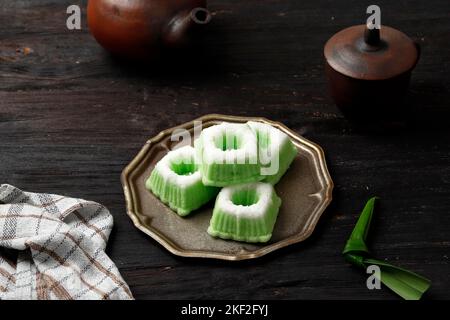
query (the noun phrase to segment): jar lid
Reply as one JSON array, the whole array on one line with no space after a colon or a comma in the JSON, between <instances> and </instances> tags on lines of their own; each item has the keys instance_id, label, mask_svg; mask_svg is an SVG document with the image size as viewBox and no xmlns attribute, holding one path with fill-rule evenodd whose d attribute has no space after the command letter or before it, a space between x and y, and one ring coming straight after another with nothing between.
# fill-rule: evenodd
<instances>
[{"instance_id":1,"label":"jar lid","mask_svg":"<svg viewBox=\"0 0 450 320\"><path fill-rule=\"evenodd\" d=\"M337 33L329 39L325 46L324 51L325 59L332 68L345 75L353 78L367 80L382 80L394 77L399 75L414 68L419 58L419 52L417 46L408 36L396 29L386 26L381 26L381 29L369 29L364 25L357 25L345 29Z\"/></svg>"}]
</instances>

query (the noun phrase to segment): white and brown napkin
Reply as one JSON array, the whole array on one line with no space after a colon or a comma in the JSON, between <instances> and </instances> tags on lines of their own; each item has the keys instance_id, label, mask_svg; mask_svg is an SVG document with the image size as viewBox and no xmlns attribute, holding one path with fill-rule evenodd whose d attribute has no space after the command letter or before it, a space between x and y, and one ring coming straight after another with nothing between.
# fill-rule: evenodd
<instances>
[{"instance_id":1,"label":"white and brown napkin","mask_svg":"<svg viewBox=\"0 0 450 320\"><path fill-rule=\"evenodd\" d=\"M131 292L114 264L104 252L113 223L113 218L107 209L98 203L55 195L24 192L10 185L0 185L0 299L133 299Z\"/></svg>"}]
</instances>

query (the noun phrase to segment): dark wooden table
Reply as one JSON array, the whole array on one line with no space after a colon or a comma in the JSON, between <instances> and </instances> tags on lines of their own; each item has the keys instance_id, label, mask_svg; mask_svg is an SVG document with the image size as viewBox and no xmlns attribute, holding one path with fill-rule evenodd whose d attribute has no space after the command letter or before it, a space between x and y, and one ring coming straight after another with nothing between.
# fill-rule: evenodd
<instances>
[{"instance_id":1,"label":"dark wooden table","mask_svg":"<svg viewBox=\"0 0 450 320\"><path fill-rule=\"evenodd\" d=\"M381 197L373 227L372 246L376 255L429 277L433 283L427 298L450 298L449 258L450 254L450 67L450 4L448 0L410 1L377 1L382 9L382 22L402 30L421 43L423 50L422 58L414 74L409 102L414 110L406 127L394 132L363 133L354 130L340 114L327 95L322 62L322 46L332 34L349 25L364 23L366 6L372 3L362 1L210 0L210 8L215 14L205 38L205 48L197 59L185 59L175 67L167 62L156 68L128 65L113 59L101 49L89 34L84 10L82 31L68 31L65 25L67 5L77 3L85 7L87 1L51 0L0 0L0 180L30 191L58 193L97 201L107 206L114 215L116 225L107 250L138 299L200 298L319 299L398 299L389 290L370 291L365 287L366 275L345 263L340 252L365 201L374 194ZM284 123L299 133L321 145L326 152L330 171L336 185L333 203L325 213L312 237L306 241L256 260L237 263L179 258L170 254L154 241L135 229L126 214L119 174L148 138L165 129L208 113L264 116Z\"/></svg>"}]
</instances>

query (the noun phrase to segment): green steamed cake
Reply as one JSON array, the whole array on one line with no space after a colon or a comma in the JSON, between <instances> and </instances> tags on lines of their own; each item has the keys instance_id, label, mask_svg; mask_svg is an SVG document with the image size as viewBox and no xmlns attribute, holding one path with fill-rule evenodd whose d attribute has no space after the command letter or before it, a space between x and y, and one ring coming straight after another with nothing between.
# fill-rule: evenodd
<instances>
[{"instance_id":1,"label":"green steamed cake","mask_svg":"<svg viewBox=\"0 0 450 320\"><path fill-rule=\"evenodd\" d=\"M254 243L257 242L266 242L270 240L281 203L281 199L277 195L272 185L268 183L258 182L225 187L221 190L217 196L208 232L212 236L221 238Z\"/></svg>"},{"instance_id":2,"label":"green steamed cake","mask_svg":"<svg viewBox=\"0 0 450 320\"><path fill-rule=\"evenodd\" d=\"M212 126L203 130L200 136L195 142L195 146L202 176L203 185L214 186L220 187L262 180L264 177L260 175L260 165L258 161L257 138L253 131L245 124L223 123L221 124Z\"/></svg>"},{"instance_id":3,"label":"green steamed cake","mask_svg":"<svg viewBox=\"0 0 450 320\"><path fill-rule=\"evenodd\" d=\"M177 212L180 216L185 216L194 210L197 209L208 202L217 195L218 189L214 187L206 186L202 183L202 178L198 166L195 162L195 150L192 146L187 146L171 151L158 162L146 182L146 188L151 191L173 210Z\"/></svg>"}]
</instances>

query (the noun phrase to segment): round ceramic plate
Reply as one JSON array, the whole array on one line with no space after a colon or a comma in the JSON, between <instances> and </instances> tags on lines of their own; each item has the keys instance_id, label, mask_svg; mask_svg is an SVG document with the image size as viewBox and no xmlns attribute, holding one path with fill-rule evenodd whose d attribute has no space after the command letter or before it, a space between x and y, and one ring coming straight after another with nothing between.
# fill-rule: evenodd
<instances>
[{"instance_id":1,"label":"round ceramic plate","mask_svg":"<svg viewBox=\"0 0 450 320\"><path fill-rule=\"evenodd\" d=\"M280 123L261 118L240 117L219 115L208 115L196 120L162 132L147 142L137 156L124 170L121 177L126 200L128 214L137 228L150 236L175 255L230 260L241 260L259 257L278 249L302 241L311 235L321 215L332 199L333 183L327 169L323 150L317 145L298 135ZM194 137L194 129L200 122L203 128L223 122L245 123L250 120L269 124L288 134L300 152L288 171L276 186L277 194L283 199L271 241L264 244L250 244L213 238L206 233L212 213L214 201L184 218L180 217L161 202L145 188L145 181L158 161L170 150L181 141L185 144L189 144L189 136Z\"/></svg>"}]
</instances>

